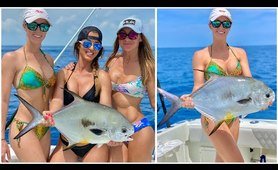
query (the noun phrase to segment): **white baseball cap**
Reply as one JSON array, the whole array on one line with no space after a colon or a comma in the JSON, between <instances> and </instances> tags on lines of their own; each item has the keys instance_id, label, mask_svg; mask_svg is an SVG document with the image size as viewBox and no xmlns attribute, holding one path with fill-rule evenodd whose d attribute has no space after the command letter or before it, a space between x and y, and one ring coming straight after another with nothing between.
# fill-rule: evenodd
<instances>
[{"instance_id":1,"label":"white baseball cap","mask_svg":"<svg viewBox=\"0 0 278 170\"><path fill-rule=\"evenodd\" d=\"M118 28L117 32L118 32L123 28L127 27L130 28L137 33L142 33L143 27L142 23L140 19L136 18L128 17L130 18L127 18L121 21Z\"/></svg>"},{"instance_id":2,"label":"white baseball cap","mask_svg":"<svg viewBox=\"0 0 278 170\"><path fill-rule=\"evenodd\" d=\"M28 23L34 22L36 19L41 18L47 20L47 21L51 26L51 23L49 19L48 14L43 8L29 8L25 10L24 15L24 20Z\"/></svg>"},{"instance_id":3,"label":"white baseball cap","mask_svg":"<svg viewBox=\"0 0 278 170\"><path fill-rule=\"evenodd\" d=\"M211 12L209 18L210 21L214 21L215 20L221 16L227 17L231 22L232 20L232 18L230 12L225 8L214 8Z\"/></svg>"}]
</instances>

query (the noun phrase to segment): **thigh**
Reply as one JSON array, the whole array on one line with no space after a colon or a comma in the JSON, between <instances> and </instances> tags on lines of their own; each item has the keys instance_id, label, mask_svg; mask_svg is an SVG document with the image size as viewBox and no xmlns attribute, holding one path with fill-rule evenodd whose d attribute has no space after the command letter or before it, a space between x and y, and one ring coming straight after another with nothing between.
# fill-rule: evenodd
<instances>
[{"instance_id":1,"label":"thigh","mask_svg":"<svg viewBox=\"0 0 278 170\"><path fill-rule=\"evenodd\" d=\"M60 138L55 148L50 157L50 162L75 162L79 159L78 158L75 154L74 152L73 152L69 149L65 151L63 151L63 150L65 146L62 142Z\"/></svg>"},{"instance_id":2,"label":"thigh","mask_svg":"<svg viewBox=\"0 0 278 170\"><path fill-rule=\"evenodd\" d=\"M242 162L243 158L238 147L236 142L229 128L226 123L222 123L219 127L212 135L208 136L209 140L211 141L214 146L219 157L217 158L219 161L232 162ZM210 133L216 124L212 121L202 116L201 121L203 129L207 135L210 134Z\"/></svg>"},{"instance_id":3,"label":"thigh","mask_svg":"<svg viewBox=\"0 0 278 170\"><path fill-rule=\"evenodd\" d=\"M236 142L238 141L239 134L239 130L240 124L239 118L236 118L233 122L229 124L229 128L233 137Z\"/></svg>"},{"instance_id":4,"label":"thigh","mask_svg":"<svg viewBox=\"0 0 278 170\"><path fill-rule=\"evenodd\" d=\"M109 162L124 162L123 155L123 148L122 150L123 145L119 146L115 146L109 147Z\"/></svg>"},{"instance_id":5,"label":"thigh","mask_svg":"<svg viewBox=\"0 0 278 170\"><path fill-rule=\"evenodd\" d=\"M90 149L90 150L83 158L83 162L108 162L108 146L105 144L100 147L97 146L97 145Z\"/></svg>"},{"instance_id":6,"label":"thigh","mask_svg":"<svg viewBox=\"0 0 278 170\"><path fill-rule=\"evenodd\" d=\"M10 142L11 146L19 160L23 162L46 162L49 153L50 147L50 134L46 134L44 139L43 142L40 141L33 130L30 131L21 137L19 140L13 139L19 132L17 128L15 123L12 123L10 129Z\"/></svg>"},{"instance_id":7,"label":"thigh","mask_svg":"<svg viewBox=\"0 0 278 170\"><path fill-rule=\"evenodd\" d=\"M128 143L128 161L131 162L151 162L152 158L152 154L154 147L155 141L155 137L153 129L151 127L147 127L137 132L132 136L133 140Z\"/></svg>"}]
</instances>

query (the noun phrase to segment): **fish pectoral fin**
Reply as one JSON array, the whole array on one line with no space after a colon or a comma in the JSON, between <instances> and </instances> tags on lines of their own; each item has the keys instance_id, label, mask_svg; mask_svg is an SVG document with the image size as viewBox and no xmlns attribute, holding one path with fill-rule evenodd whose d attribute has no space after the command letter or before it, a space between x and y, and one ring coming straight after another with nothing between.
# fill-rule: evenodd
<instances>
[{"instance_id":1,"label":"fish pectoral fin","mask_svg":"<svg viewBox=\"0 0 278 170\"><path fill-rule=\"evenodd\" d=\"M93 128L94 129L89 129L90 131L96 135L98 135L98 136L103 134L105 131L101 129Z\"/></svg>"},{"instance_id":2,"label":"fish pectoral fin","mask_svg":"<svg viewBox=\"0 0 278 170\"><path fill-rule=\"evenodd\" d=\"M133 138L130 137L126 140L129 141L133 141Z\"/></svg>"},{"instance_id":3,"label":"fish pectoral fin","mask_svg":"<svg viewBox=\"0 0 278 170\"><path fill-rule=\"evenodd\" d=\"M63 151L65 151L74 147L75 145L76 147L76 142L75 144L69 145L63 148Z\"/></svg>"},{"instance_id":4,"label":"fish pectoral fin","mask_svg":"<svg viewBox=\"0 0 278 170\"><path fill-rule=\"evenodd\" d=\"M246 104L251 102L253 100L251 99L253 98L249 97L245 99L238 100L237 103L242 104Z\"/></svg>"},{"instance_id":5,"label":"fish pectoral fin","mask_svg":"<svg viewBox=\"0 0 278 170\"><path fill-rule=\"evenodd\" d=\"M225 120L223 120L217 123L217 124L210 133L209 136L211 136L220 126Z\"/></svg>"},{"instance_id":6,"label":"fish pectoral fin","mask_svg":"<svg viewBox=\"0 0 278 170\"><path fill-rule=\"evenodd\" d=\"M103 146L103 144L97 144L97 148L99 148Z\"/></svg>"}]
</instances>

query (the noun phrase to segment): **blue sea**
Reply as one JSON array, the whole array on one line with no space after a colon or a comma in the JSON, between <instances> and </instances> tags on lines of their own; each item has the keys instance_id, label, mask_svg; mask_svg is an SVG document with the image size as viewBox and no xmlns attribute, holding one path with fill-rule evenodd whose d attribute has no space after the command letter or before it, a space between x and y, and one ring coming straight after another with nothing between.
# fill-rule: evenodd
<instances>
[{"instance_id":1,"label":"blue sea","mask_svg":"<svg viewBox=\"0 0 278 170\"><path fill-rule=\"evenodd\" d=\"M55 72L57 72L62 68L68 64L70 62L76 61L76 57L73 54L73 47L69 46L63 53L59 58L55 64ZM146 94L141 103L141 109L142 111L145 115L151 122L152 127L154 128L154 112L150 105L147 95ZM7 119L8 121L16 109L18 107L19 103L18 99L13 95L14 93L15 95L16 91L13 87L11 94ZM55 59L57 57L64 47L65 46L43 46L42 49L45 53L49 54ZM112 53L112 47L104 47L105 51L104 52L104 56L100 59L99 60L100 66L103 67L110 54ZM53 145L57 144L59 135L59 133L55 127L51 127L51 144ZM2 46L2 55L9 51L12 51L19 48L19 46ZM6 132L6 139L8 139L8 129Z\"/></svg>"},{"instance_id":2,"label":"blue sea","mask_svg":"<svg viewBox=\"0 0 278 170\"><path fill-rule=\"evenodd\" d=\"M205 47L193 47L191 48L158 48L157 67L158 70L157 75L157 79L159 80L161 88L174 94L178 96L191 93L194 83L193 79L192 64L192 58L195 51ZM266 84L272 88L277 96L276 81L277 68L276 62L276 58L277 54L275 45L271 45L267 46L242 46L241 48L245 49L248 57L249 64L251 71L253 77L263 81ZM169 123L172 124L181 121L194 119L199 118L201 114L195 110L181 109L171 118L170 117ZM271 107L267 110L254 113L250 114L245 118L256 119L266 119L277 120L276 111L276 100ZM159 96L158 97L158 122L162 119L163 115L164 115ZM170 102L164 99L167 110L170 106ZM166 126L165 124L158 129L160 129Z\"/></svg>"}]
</instances>

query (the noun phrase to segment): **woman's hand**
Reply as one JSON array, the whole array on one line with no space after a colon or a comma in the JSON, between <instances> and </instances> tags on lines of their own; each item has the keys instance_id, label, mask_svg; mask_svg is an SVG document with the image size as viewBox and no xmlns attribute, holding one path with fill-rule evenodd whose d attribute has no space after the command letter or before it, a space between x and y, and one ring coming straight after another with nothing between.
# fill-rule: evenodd
<instances>
[{"instance_id":1,"label":"woman's hand","mask_svg":"<svg viewBox=\"0 0 278 170\"><path fill-rule=\"evenodd\" d=\"M111 142L107 143L107 145L113 147L117 146L121 146L123 143L122 142L118 142L110 141Z\"/></svg>"},{"instance_id":2,"label":"woman's hand","mask_svg":"<svg viewBox=\"0 0 278 170\"><path fill-rule=\"evenodd\" d=\"M55 124L52 114L52 112L48 111L43 111L43 114L42 112L44 119L41 123L41 125L48 127L49 126L53 126Z\"/></svg>"},{"instance_id":3,"label":"woman's hand","mask_svg":"<svg viewBox=\"0 0 278 170\"><path fill-rule=\"evenodd\" d=\"M189 108L194 108L194 104L192 99L189 95L191 94L185 94L180 97L180 98L182 101L182 107Z\"/></svg>"},{"instance_id":4,"label":"woman's hand","mask_svg":"<svg viewBox=\"0 0 278 170\"><path fill-rule=\"evenodd\" d=\"M5 139L1 139L1 161L4 162L9 162L10 158L11 160L10 150L8 145ZM7 157L9 159L6 159L6 155Z\"/></svg>"},{"instance_id":5,"label":"woman's hand","mask_svg":"<svg viewBox=\"0 0 278 170\"><path fill-rule=\"evenodd\" d=\"M69 64L65 66L65 69L69 70L73 70L75 65L73 62L70 62Z\"/></svg>"}]
</instances>

